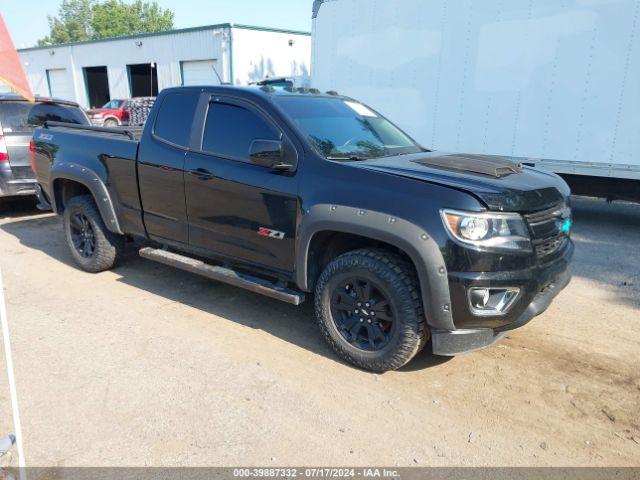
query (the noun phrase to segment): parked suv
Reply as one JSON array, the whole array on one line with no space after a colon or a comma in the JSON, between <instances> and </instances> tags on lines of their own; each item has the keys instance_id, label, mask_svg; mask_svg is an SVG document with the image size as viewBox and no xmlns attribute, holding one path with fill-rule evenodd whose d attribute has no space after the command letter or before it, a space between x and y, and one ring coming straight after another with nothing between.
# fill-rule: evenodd
<instances>
[{"instance_id":1,"label":"parked suv","mask_svg":"<svg viewBox=\"0 0 640 480\"><path fill-rule=\"evenodd\" d=\"M374 110L353 99L311 89L278 89L267 87L188 87L162 90L139 139L130 131L49 123L34 132L34 162L40 198L64 217L64 230L70 253L81 268L92 273L107 270L122 259L126 240L136 239L146 243L140 256L298 305L313 291L316 315L323 337L342 358L362 368L378 371L400 368L429 341L436 355L455 355L488 346L543 312L571 279L567 267L573 253L568 187L560 177L500 157L445 153L426 150Z\"/></svg>"},{"instance_id":2,"label":"parked suv","mask_svg":"<svg viewBox=\"0 0 640 480\"><path fill-rule=\"evenodd\" d=\"M87 111L87 114L94 125L109 127L115 127L124 125L128 125L129 121L128 100L122 99L113 99L100 108L91 109Z\"/></svg>"},{"instance_id":3,"label":"parked suv","mask_svg":"<svg viewBox=\"0 0 640 480\"><path fill-rule=\"evenodd\" d=\"M30 142L34 128L41 126L47 121L55 121L85 125L89 124L88 118L76 103L54 99L38 97L35 102L30 102L16 94L0 94L0 197L35 194L35 177L30 165Z\"/></svg>"}]
</instances>

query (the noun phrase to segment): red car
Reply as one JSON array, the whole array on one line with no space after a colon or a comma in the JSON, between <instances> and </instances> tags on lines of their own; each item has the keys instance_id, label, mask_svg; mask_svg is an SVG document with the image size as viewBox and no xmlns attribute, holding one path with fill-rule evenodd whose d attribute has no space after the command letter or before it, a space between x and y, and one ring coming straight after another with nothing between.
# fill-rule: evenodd
<instances>
[{"instance_id":1,"label":"red car","mask_svg":"<svg viewBox=\"0 0 640 480\"><path fill-rule=\"evenodd\" d=\"M129 121L129 111L126 109L128 100L120 99L116 99L110 101L101 108L88 110L87 113L93 125L108 127L114 127L124 125L128 125Z\"/></svg>"}]
</instances>

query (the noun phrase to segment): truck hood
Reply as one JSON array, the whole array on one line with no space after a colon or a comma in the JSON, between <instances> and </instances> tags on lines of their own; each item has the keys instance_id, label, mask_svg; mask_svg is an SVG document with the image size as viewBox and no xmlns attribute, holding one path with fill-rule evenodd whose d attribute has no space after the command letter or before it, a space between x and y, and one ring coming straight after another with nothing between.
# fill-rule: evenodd
<instances>
[{"instance_id":1,"label":"truck hood","mask_svg":"<svg viewBox=\"0 0 640 480\"><path fill-rule=\"evenodd\" d=\"M544 209L566 200L570 193L569 187L558 175L521 165L505 157L478 155L452 154L440 152L426 152L416 154L404 155L354 162L350 164L355 167L437 184L465 191L477 197L492 210L522 212L530 212Z\"/></svg>"}]
</instances>

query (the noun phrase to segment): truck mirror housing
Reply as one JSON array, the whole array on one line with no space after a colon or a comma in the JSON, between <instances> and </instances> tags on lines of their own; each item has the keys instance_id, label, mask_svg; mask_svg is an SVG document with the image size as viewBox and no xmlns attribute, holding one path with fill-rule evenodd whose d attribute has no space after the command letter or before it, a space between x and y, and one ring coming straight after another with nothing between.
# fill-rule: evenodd
<instances>
[{"instance_id":1,"label":"truck mirror housing","mask_svg":"<svg viewBox=\"0 0 640 480\"><path fill-rule=\"evenodd\" d=\"M251 162L257 165L280 171L288 171L292 169L293 165L285 161L284 147L282 141L272 140L258 139L253 141L250 147L249 155Z\"/></svg>"}]
</instances>

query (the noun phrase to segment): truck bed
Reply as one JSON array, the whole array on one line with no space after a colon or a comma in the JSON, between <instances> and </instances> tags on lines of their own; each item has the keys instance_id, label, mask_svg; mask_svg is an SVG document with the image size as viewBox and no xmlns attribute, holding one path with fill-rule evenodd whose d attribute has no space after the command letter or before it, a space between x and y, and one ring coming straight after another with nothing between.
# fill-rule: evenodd
<instances>
[{"instance_id":1,"label":"truck bed","mask_svg":"<svg viewBox=\"0 0 640 480\"><path fill-rule=\"evenodd\" d=\"M51 200L56 200L51 191L47 191L58 177L71 178L78 182L91 187L106 189L112 201L114 211L122 227L131 232L143 231L137 181L137 156L142 128L118 129L48 122L44 128L35 129L33 137L37 151L46 151L47 155L38 155L34 156L36 178L39 184L45 186L45 194Z\"/></svg>"},{"instance_id":2,"label":"truck bed","mask_svg":"<svg viewBox=\"0 0 640 480\"><path fill-rule=\"evenodd\" d=\"M45 129L66 130L84 134L92 134L110 136L125 136L131 140L138 141L141 137L145 126L119 126L114 128L94 126L92 125L81 125L48 121L44 127Z\"/></svg>"}]
</instances>

